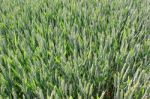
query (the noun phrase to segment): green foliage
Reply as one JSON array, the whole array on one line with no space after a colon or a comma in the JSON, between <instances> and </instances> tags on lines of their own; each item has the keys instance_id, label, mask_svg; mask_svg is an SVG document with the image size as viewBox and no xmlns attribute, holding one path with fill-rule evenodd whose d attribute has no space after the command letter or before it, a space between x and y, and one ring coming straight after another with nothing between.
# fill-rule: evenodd
<instances>
[{"instance_id":1,"label":"green foliage","mask_svg":"<svg viewBox=\"0 0 150 99\"><path fill-rule=\"evenodd\" d=\"M34 98L47 99L77 99L75 98L84 99L139 99L146 99L150 98L150 30L150 0L0 0L0 98L10 98L18 99L16 98L30 99Z\"/></svg>"}]
</instances>

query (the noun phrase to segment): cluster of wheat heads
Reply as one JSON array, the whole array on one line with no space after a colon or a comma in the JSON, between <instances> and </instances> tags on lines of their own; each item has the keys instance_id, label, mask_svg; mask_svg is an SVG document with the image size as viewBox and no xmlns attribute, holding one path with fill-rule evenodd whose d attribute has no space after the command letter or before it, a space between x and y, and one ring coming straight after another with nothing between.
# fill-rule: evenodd
<instances>
[{"instance_id":1,"label":"cluster of wheat heads","mask_svg":"<svg viewBox=\"0 0 150 99\"><path fill-rule=\"evenodd\" d=\"M149 99L150 97L150 52L150 0L0 0L0 98L4 99L7 98L12 98L16 99L20 98L29 99L35 98L46 99L93 99L137 99Z\"/></svg>"}]
</instances>

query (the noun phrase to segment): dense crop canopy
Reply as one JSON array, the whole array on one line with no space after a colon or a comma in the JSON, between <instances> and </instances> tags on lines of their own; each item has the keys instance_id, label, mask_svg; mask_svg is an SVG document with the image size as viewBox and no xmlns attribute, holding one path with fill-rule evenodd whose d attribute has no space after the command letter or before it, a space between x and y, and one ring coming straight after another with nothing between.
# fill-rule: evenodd
<instances>
[{"instance_id":1,"label":"dense crop canopy","mask_svg":"<svg viewBox=\"0 0 150 99\"><path fill-rule=\"evenodd\" d=\"M150 29L150 0L0 0L0 98L6 99L7 98L12 98L16 99L20 98L29 99L37 98L42 99L46 98L47 99L90 99L94 98L99 99L150 99Z\"/></svg>"}]
</instances>

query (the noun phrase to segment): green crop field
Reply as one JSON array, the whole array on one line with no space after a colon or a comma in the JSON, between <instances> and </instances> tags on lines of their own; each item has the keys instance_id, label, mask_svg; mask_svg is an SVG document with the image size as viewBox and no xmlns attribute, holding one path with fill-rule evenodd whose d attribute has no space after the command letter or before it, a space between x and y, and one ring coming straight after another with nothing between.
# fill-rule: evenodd
<instances>
[{"instance_id":1,"label":"green crop field","mask_svg":"<svg viewBox=\"0 0 150 99\"><path fill-rule=\"evenodd\" d=\"M0 99L150 99L150 0L0 0Z\"/></svg>"}]
</instances>

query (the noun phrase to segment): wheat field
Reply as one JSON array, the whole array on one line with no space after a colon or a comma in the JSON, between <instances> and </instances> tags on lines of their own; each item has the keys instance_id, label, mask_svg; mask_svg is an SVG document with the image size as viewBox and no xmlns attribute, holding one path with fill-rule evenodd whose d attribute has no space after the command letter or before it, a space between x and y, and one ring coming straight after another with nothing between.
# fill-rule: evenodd
<instances>
[{"instance_id":1,"label":"wheat field","mask_svg":"<svg viewBox=\"0 0 150 99\"><path fill-rule=\"evenodd\" d=\"M0 99L150 99L150 0L0 0Z\"/></svg>"}]
</instances>

